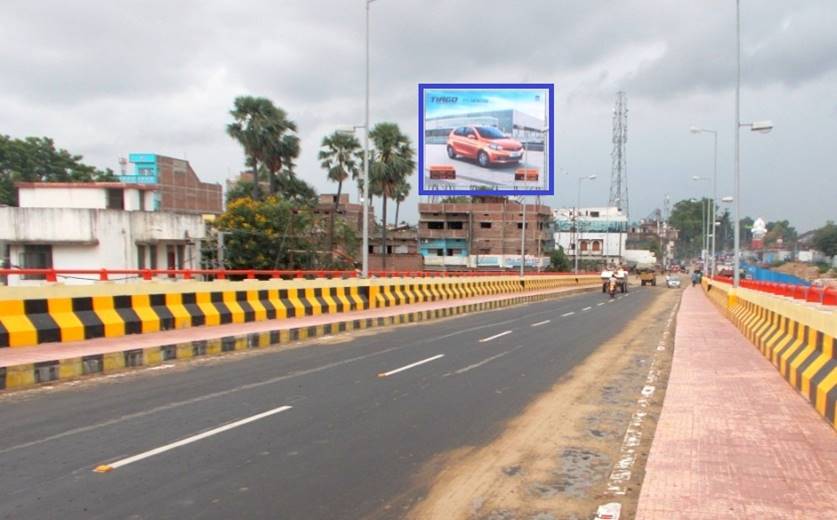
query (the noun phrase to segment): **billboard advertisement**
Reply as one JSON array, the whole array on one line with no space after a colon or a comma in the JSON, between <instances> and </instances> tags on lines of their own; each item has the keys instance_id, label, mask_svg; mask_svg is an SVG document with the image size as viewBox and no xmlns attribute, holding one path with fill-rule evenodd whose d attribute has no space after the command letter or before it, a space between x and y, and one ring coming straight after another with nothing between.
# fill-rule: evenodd
<instances>
[{"instance_id":1,"label":"billboard advertisement","mask_svg":"<svg viewBox=\"0 0 837 520\"><path fill-rule=\"evenodd\" d=\"M554 88L552 84L419 84L419 195L554 195L553 151Z\"/></svg>"}]
</instances>

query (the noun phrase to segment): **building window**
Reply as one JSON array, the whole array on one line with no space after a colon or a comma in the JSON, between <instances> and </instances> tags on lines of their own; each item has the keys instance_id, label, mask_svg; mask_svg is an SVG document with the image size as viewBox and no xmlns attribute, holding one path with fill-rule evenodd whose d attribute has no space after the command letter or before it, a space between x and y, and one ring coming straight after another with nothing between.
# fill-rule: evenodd
<instances>
[{"instance_id":1,"label":"building window","mask_svg":"<svg viewBox=\"0 0 837 520\"><path fill-rule=\"evenodd\" d=\"M447 251L447 255L450 256L457 256L461 254L461 249L459 249L449 248Z\"/></svg>"},{"instance_id":2,"label":"building window","mask_svg":"<svg viewBox=\"0 0 837 520\"><path fill-rule=\"evenodd\" d=\"M580 243L580 248L582 252L587 251L588 249L588 241L584 240L583 239Z\"/></svg>"},{"instance_id":3,"label":"building window","mask_svg":"<svg viewBox=\"0 0 837 520\"><path fill-rule=\"evenodd\" d=\"M517 223L517 229L523 229L523 223L521 222L522 223Z\"/></svg>"},{"instance_id":4,"label":"building window","mask_svg":"<svg viewBox=\"0 0 837 520\"><path fill-rule=\"evenodd\" d=\"M146 265L145 259L146 253L146 246L138 244L137 246L137 265L138 269L144 269Z\"/></svg>"},{"instance_id":5,"label":"building window","mask_svg":"<svg viewBox=\"0 0 837 520\"><path fill-rule=\"evenodd\" d=\"M480 228L485 229L489 229L492 227L492 223L490 222L481 222L480 224Z\"/></svg>"},{"instance_id":6,"label":"building window","mask_svg":"<svg viewBox=\"0 0 837 520\"><path fill-rule=\"evenodd\" d=\"M427 227L428 229L439 230L444 229L444 223L442 222L437 222L433 221L435 222L427 222Z\"/></svg>"},{"instance_id":7,"label":"building window","mask_svg":"<svg viewBox=\"0 0 837 520\"><path fill-rule=\"evenodd\" d=\"M124 210L124 197L122 189L114 188L116 189L107 189L107 209L111 209Z\"/></svg>"},{"instance_id":8,"label":"building window","mask_svg":"<svg viewBox=\"0 0 837 520\"><path fill-rule=\"evenodd\" d=\"M491 254L491 249L489 248L481 248L478 250L478 254L485 255Z\"/></svg>"},{"instance_id":9,"label":"building window","mask_svg":"<svg viewBox=\"0 0 837 520\"><path fill-rule=\"evenodd\" d=\"M589 214L590 217L598 217L600 216L600 212L598 211L590 211Z\"/></svg>"},{"instance_id":10,"label":"building window","mask_svg":"<svg viewBox=\"0 0 837 520\"><path fill-rule=\"evenodd\" d=\"M184 269L185 265L185 245L176 245L177 259L177 269Z\"/></svg>"},{"instance_id":11,"label":"building window","mask_svg":"<svg viewBox=\"0 0 837 520\"><path fill-rule=\"evenodd\" d=\"M432 250L435 251L435 255L438 256L444 256L444 249L439 248L439 249Z\"/></svg>"},{"instance_id":12,"label":"building window","mask_svg":"<svg viewBox=\"0 0 837 520\"><path fill-rule=\"evenodd\" d=\"M49 269L53 267L52 258L52 245L24 245L24 249L19 263L23 269ZM26 275L22 278L29 280L37 280L46 278L42 275Z\"/></svg>"},{"instance_id":13,"label":"building window","mask_svg":"<svg viewBox=\"0 0 837 520\"><path fill-rule=\"evenodd\" d=\"M393 253L393 247L391 245L387 245L386 247L387 251L388 256L389 255Z\"/></svg>"},{"instance_id":14,"label":"building window","mask_svg":"<svg viewBox=\"0 0 837 520\"><path fill-rule=\"evenodd\" d=\"M460 230L464 229L464 223L462 222L448 222L448 229L456 230Z\"/></svg>"},{"instance_id":15,"label":"building window","mask_svg":"<svg viewBox=\"0 0 837 520\"><path fill-rule=\"evenodd\" d=\"M146 209L145 198L145 192L142 190L137 190L138 196L138 205L139 211L145 211Z\"/></svg>"},{"instance_id":16,"label":"building window","mask_svg":"<svg viewBox=\"0 0 837 520\"><path fill-rule=\"evenodd\" d=\"M595 252L600 252L601 250L601 241L596 240L592 242L592 250Z\"/></svg>"}]
</instances>

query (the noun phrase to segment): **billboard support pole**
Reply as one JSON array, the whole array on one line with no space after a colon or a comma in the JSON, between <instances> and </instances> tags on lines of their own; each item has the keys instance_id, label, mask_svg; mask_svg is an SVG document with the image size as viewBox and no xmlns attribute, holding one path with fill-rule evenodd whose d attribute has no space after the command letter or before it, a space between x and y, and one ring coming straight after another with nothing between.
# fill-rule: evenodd
<instances>
[{"instance_id":1,"label":"billboard support pole","mask_svg":"<svg viewBox=\"0 0 837 520\"><path fill-rule=\"evenodd\" d=\"M521 255L520 274L521 279L524 277L525 257L525 242L526 220L526 202L525 195L521 197L523 203L522 214L522 220L521 243Z\"/></svg>"}]
</instances>

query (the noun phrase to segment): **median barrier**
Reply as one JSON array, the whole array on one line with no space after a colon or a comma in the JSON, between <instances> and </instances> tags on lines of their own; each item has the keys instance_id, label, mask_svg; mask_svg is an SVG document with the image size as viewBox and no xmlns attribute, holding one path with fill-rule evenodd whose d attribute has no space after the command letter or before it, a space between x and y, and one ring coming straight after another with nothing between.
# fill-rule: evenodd
<instances>
[{"instance_id":1,"label":"median barrier","mask_svg":"<svg viewBox=\"0 0 837 520\"><path fill-rule=\"evenodd\" d=\"M73 286L10 287L0 289L0 347L16 347L108 337L116 337L176 329L330 314L426 302L583 285L589 281L598 281L596 276L546 275L521 278L514 276L445 277L431 278L330 279L260 280L198 282L194 281Z\"/></svg>"},{"instance_id":2,"label":"median barrier","mask_svg":"<svg viewBox=\"0 0 837 520\"><path fill-rule=\"evenodd\" d=\"M709 296L742 333L776 368L787 382L807 399L812 405L832 426L837 427L837 313L832 308L804 303L797 299L798 291L794 290L792 298L766 293L761 285L756 289L741 288L735 289L727 282L706 279L703 286ZM827 290L808 301L820 302L831 297L831 292ZM822 290L807 287L806 294ZM726 293L726 298L717 296Z\"/></svg>"}]
</instances>

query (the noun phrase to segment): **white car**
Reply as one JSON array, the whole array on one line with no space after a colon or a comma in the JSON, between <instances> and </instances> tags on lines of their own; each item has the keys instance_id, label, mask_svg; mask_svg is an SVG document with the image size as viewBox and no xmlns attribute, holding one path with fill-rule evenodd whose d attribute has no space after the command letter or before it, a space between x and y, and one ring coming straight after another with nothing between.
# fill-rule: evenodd
<instances>
[{"instance_id":1,"label":"white car","mask_svg":"<svg viewBox=\"0 0 837 520\"><path fill-rule=\"evenodd\" d=\"M666 286L669 288L678 288L681 286L681 282L679 277L670 275L666 277Z\"/></svg>"}]
</instances>

